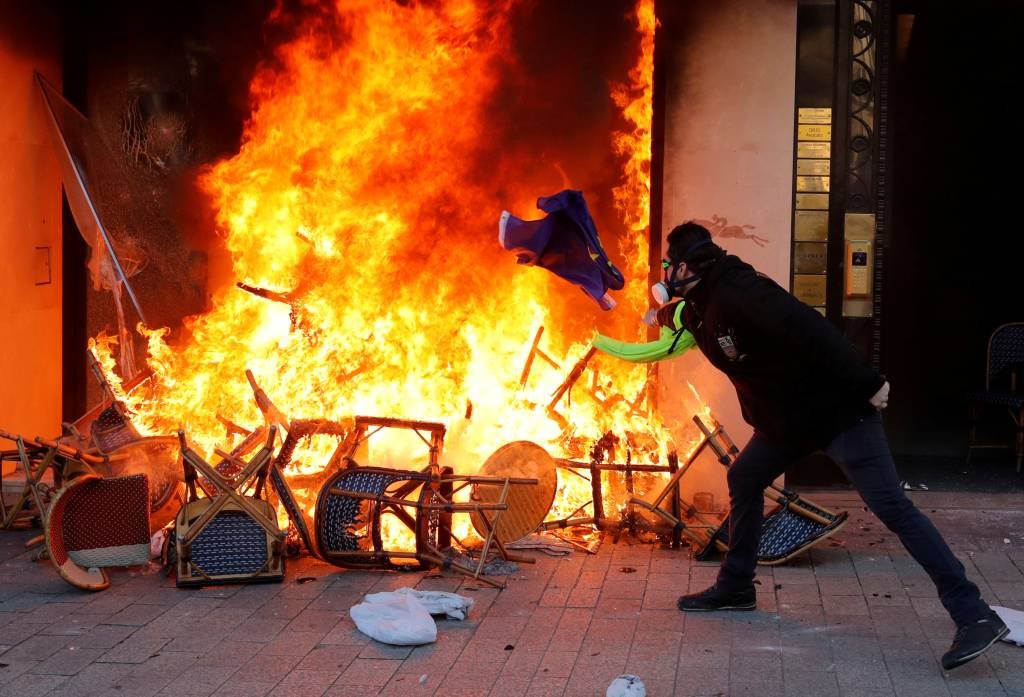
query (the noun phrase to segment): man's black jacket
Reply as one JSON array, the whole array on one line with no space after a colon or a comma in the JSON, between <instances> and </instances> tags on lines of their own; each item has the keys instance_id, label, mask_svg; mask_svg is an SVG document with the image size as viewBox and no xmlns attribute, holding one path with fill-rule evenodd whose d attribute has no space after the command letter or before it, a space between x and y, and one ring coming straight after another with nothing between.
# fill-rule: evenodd
<instances>
[{"instance_id":1,"label":"man's black jacket","mask_svg":"<svg viewBox=\"0 0 1024 697\"><path fill-rule=\"evenodd\" d=\"M709 361L728 376L736 389L744 419L758 432L773 440L809 450L826 446L842 430L874 411L868 400L883 386L884 379L870 367L849 341L817 311L804 304L767 277L760 274L738 258L729 254L704 273L701 279L686 295L683 317L686 326ZM674 307L669 305L659 315L659 321L670 326Z\"/></svg>"}]
</instances>

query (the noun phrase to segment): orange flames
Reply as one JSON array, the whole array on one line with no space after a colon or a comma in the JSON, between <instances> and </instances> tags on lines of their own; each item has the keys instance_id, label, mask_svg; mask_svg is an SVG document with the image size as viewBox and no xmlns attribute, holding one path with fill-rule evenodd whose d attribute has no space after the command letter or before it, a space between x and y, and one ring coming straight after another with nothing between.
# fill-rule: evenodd
<instances>
[{"instance_id":1,"label":"orange flames","mask_svg":"<svg viewBox=\"0 0 1024 697\"><path fill-rule=\"evenodd\" d=\"M507 67L511 0L484 8L477 0L399 3L388 0L338 0L330 12L322 12L258 71L251 87L253 108L239 153L207 169L200 181L216 209L219 228L232 260L232 282L214 291L209 312L189 319L181 336L145 329L152 380L125 398L143 432L168 433L182 426L201 451L229 445L218 415L250 427L262 422L243 372L250 368L271 399L291 418L342 418L365 414L445 422L448 429L443 460L458 472L473 472L498 445L517 439L535 440L559 455L567 435L597 439L607 430L646 432L667 440L656 413L630 414L627 404L645 387L646 369L595 357L599 378L594 389L620 391L627 400L605 409L578 387L572 393L566 434L534 404L546 405L572 363L586 351L599 310L579 293L537 269L520 268L495 240L501 208L529 212L536 197L556 189L526 174L537 167L534 153L495 155L488 128L500 70ZM651 112L654 19L653 0L640 0L636 14L641 53L626 82L610 93L629 127L615 136L614 151L624 160L624 176L614 195L627 232L620 236L628 300L604 326L622 335L641 336L637 313L646 308ZM417 440L371 442L372 464L408 469L422 467L426 456ZM562 372L536 366L525 389L518 379L535 329L543 324L552 355L566 356ZM325 464L329 451L299 453L300 466L312 471ZM234 281L273 292L276 302L238 289ZM561 510L590 499L585 481L577 503L563 491ZM597 220L605 231L623 223Z\"/></svg>"},{"instance_id":2,"label":"orange flames","mask_svg":"<svg viewBox=\"0 0 1024 697\"><path fill-rule=\"evenodd\" d=\"M636 280L647 279L649 238L653 102L654 47L657 22L653 0L638 0L635 16L637 28L640 35L640 56L629 74L629 82L615 85L610 95L630 126L630 130L616 134L613 141L616 154L626 158L623 181L613 192L617 208L622 212L627 233L620 238L620 248L628 267L623 271L627 277ZM642 313L648 306L647 286L642 282L635 282L626 288L627 301L632 311Z\"/></svg>"}]
</instances>

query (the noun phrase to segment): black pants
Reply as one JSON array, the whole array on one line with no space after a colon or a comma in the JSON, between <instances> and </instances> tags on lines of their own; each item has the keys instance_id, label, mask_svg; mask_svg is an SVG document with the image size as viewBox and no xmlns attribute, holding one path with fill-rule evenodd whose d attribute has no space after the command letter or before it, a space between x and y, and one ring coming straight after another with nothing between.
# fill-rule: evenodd
<instances>
[{"instance_id":1,"label":"black pants","mask_svg":"<svg viewBox=\"0 0 1024 697\"><path fill-rule=\"evenodd\" d=\"M826 449L826 453L835 460L858 491L869 508L900 540L911 555L927 572L935 584L941 601L957 625L976 621L989 612L989 607L981 598L977 586L967 579L964 568L930 520L907 498L899 483L879 414L874 415L843 431ZM808 453L769 440L756 433L729 469L727 476L731 501L729 520L730 548L719 571L718 584L730 589L749 587L753 580L764 507L763 490L793 462Z\"/></svg>"}]
</instances>

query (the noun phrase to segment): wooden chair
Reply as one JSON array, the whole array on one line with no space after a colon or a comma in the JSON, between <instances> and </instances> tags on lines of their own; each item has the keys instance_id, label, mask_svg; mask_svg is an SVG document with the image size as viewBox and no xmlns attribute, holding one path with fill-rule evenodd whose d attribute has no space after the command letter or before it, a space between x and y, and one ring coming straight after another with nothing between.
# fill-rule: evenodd
<instances>
[{"instance_id":1,"label":"wooden chair","mask_svg":"<svg viewBox=\"0 0 1024 697\"><path fill-rule=\"evenodd\" d=\"M187 445L184 430L178 433L185 475L188 498L176 516L175 543L178 587L199 586L213 583L250 582L280 582L284 576L284 532L279 529L274 509L263 497L264 484L272 461L273 447L277 429L270 427L265 445L247 462L244 468L234 477L225 477ZM215 487L215 495L199 499L196 488L199 473ZM251 482L255 484L252 497L240 493Z\"/></svg>"}]
</instances>

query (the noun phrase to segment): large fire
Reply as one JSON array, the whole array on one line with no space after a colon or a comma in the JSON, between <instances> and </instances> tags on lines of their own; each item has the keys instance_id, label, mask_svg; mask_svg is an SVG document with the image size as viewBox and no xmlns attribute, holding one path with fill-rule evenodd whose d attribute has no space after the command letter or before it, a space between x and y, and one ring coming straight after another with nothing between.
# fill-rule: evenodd
<instances>
[{"instance_id":1,"label":"large fire","mask_svg":"<svg viewBox=\"0 0 1024 697\"><path fill-rule=\"evenodd\" d=\"M495 241L501 208L529 214L536 198L561 188L538 176L534 153L503 153L490 142L489 121L500 71L507 69L511 1L443 0L428 3L385 0L339 0L316 15L258 71L251 86L252 110L239 153L205 170L201 183L215 207L223 243L231 255L233 277L214 291L209 312L189 319L181 336L144 328L153 379L124 397L143 433L169 433L182 426L200 451L232 446L221 418L252 427L263 421L245 377L247 368L288 417L341 419L362 414L444 422L448 429L443 460L458 472L473 472L499 444L529 438L563 456L568 439L599 439L606 431L649 433L665 444L668 436L650 405L631 413L629 404L645 388L647 370L595 357L598 379L590 388L627 397L613 406L602 406L577 387L564 431L543 410L573 362L586 353L599 310L579 293L537 269L518 267ZM652 72L655 19L652 0L639 0L634 17L640 52L626 80L609 88L626 126L605 144L620 158L623 174L614 195L620 221L597 220L605 233L616 231L627 284L624 304L601 325L621 337L642 337L637 315L646 307ZM372 464L408 469L422 466L427 453L412 436L373 442ZM518 381L531 339L539 325L554 355L564 356L564 371L535 367L525 388ZM564 476L553 515L566 515L590 498L589 484ZM294 457L301 472L322 468L334 444L314 441ZM235 282L266 291L266 298L237 288ZM111 368L109 341L96 344Z\"/></svg>"}]
</instances>

